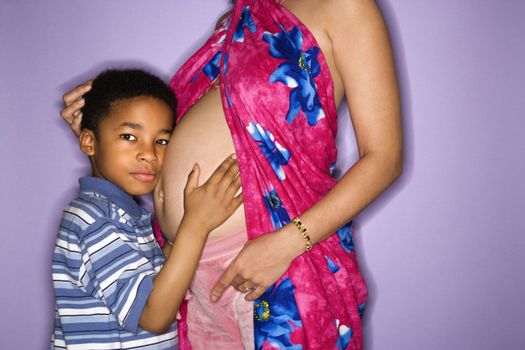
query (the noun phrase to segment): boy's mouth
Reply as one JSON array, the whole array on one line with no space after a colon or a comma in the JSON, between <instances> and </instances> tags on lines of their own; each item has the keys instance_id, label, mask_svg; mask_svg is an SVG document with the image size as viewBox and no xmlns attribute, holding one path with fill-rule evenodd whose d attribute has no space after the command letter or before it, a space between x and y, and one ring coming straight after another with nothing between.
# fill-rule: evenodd
<instances>
[{"instance_id":1,"label":"boy's mouth","mask_svg":"<svg viewBox=\"0 0 525 350\"><path fill-rule=\"evenodd\" d=\"M150 171L140 171L136 172L132 172L131 175L136 179L141 182L150 182L155 181L157 177L157 173Z\"/></svg>"}]
</instances>

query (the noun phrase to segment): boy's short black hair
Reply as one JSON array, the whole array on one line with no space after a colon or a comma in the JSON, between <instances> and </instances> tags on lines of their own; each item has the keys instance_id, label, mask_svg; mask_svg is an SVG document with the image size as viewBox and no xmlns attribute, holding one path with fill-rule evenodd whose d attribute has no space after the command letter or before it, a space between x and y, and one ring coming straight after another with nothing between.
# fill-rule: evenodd
<instances>
[{"instance_id":1,"label":"boy's short black hair","mask_svg":"<svg viewBox=\"0 0 525 350\"><path fill-rule=\"evenodd\" d=\"M85 104L82 110L83 114L81 124L81 129L88 129L97 134L99 125L111 112L112 104L121 100L129 99L143 96L156 98L164 102L171 108L174 119L176 112L176 99L172 91L167 84L158 77L140 69L126 69L122 70L110 69L99 74L93 82L91 90L84 95Z\"/></svg>"}]
</instances>

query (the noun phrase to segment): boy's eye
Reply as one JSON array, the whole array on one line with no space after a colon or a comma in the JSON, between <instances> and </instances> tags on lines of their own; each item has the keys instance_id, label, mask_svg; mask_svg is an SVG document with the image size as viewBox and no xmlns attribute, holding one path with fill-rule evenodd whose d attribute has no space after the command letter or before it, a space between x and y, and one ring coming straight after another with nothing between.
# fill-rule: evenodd
<instances>
[{"instance_id":1,"label":"boy's eye","mask_svg":"<svg viewBox=\"0 0 525 350\"><path fill-rule=\"evenodd\" d=\"M131 134L123 134L119 135L120 138L128 141L135 141L137 140L135 136Z\"/></svg>"},{"instance_id":2,"label":"boy's eye","mask_svg":"<svg viewBox=\"0 0 525 350\"><path fill-rule=\"evenodd\" d=\"M167 145L169 142L169 140L167 139L159 139L161 140L157 140L157 144L163 145Z\"/></svg>"}]
</instances>

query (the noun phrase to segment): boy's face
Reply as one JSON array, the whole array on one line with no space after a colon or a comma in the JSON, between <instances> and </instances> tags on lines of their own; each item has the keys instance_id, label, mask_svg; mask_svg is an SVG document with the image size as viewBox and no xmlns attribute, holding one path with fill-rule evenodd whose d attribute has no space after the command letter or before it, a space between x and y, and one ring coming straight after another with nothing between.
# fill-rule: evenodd
<instances>
[{"instance_id":1,"label":"boy's face","mask_svg":"<svg viewBox=\"0 0 525 350\"><path fill-rule=\"evenodd\" d=\"M150 97L139 97L118 101L112 105L110 114L100 123L97 137L90 130L84 130L80 136L81 150L90 156L94 176L105 179L115 184L131 195L144 195L150 193L154 188L160 175L168 142L172 132L173 118L171 109L163 101ZM88 147L91 141L92 147Z\"/></svg>"}]
</instances>

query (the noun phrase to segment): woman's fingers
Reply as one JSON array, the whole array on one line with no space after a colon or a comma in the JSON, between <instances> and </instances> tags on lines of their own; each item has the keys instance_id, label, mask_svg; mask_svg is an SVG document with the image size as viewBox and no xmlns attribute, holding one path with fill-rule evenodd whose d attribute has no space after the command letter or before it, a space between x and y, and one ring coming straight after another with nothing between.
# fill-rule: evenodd
<instances>
[{"instance_id":1,"label":"woman's fingers","mask_svg":"<svg viewBox=\"0 0 525 350\"><path fill-rule=\"evenodd\" d=\"M232 263L223 274L218 281L214 287L211 292L211 299L214 303L218 301L222 296L225 291L232 283L237 276L237 273L233 263Z\"/></svg>"},{"instance_id":2,"label":"woman's fingers","mask_svg":"<svg viewBox=\"0 0 525 350\"><path fill-rule=\"evenodd\" d=\"M74 103L74 102L78 100L86 93L91 90L92 84L92 80L90 80L76 87L72 90L68 92L63 95L63 100L66 107L67 107Z\"/></svg>"},{"instance_id":3,"label":"woman's fingers","mask_svg":"<svg viewBox=\"0 0 525 350\"><path fill-rule=\"evenodd\" d=\"M83 98L81 98L66 106L60 113L61 117L69 124L72 124L77 117L81 114L81 109L84 105L85 102Z\"/></svg>"},{"instance_id":4,"label":"woman's fingers","mask_svg":"<svg viewBox=\"0 0 525 350\"><path fill-rule=\"evenodd\" d=\"M259 286L255 286L255 289L252 289L250 292L246 294L245 299L247 301L253 301L259 298L268 288L266 287Z\"/></svg>"},{"instance_id":5,"label":"woman's fingers","mask_svg":"<svg viewBox=\"0 0 525 350\"><path fill-rule=\"evenodd\" d=\"M82 114L83 116L82 112L78 112L74 117L70 125L71 128L77 137L78 136L80 135L81 128Z\"/></svg>"},{"instance_id":6,"label":"woman's fingers","mask_svg":"<svg viewBox=\"0 0 525 350\"><path fill-rule=\"evenodd\" d=\"M243 285L246 281L238 275L236 275L236 276L232 282L231 281L231 286L235 289L240 292L243 292L244 287L243 286Z\"/></svg>"},{"instance_id":7,"label":"woman's fingers","mask_svg":"<svg viewBox=\"0 0 525 350\"><path fill-rule=\"evenodd\" d=\"M241 282L234 287L236 290L242 293L253 293L257 288L257 286L249 281L245 280Z\"/></svg>"},{"instance_id":8,"label":"woman's fingers","mask_svg":"<svg viewBox=\"0 0 525 350\"><path fill-rule=\"evenodd\" d=\"M80 85L76 87L72 90L63 95L64 107L60 113L61 117L69 124L74 133L78 136L80 132L82 116L82 112L81 110L85 103L83 96L90 90L92 85L92 80Z\"/></svg>"},{"instance_id":9,"label":"woman's fingers","mask_svg":"<svg viewBox=\"0 0 525 350\"><path fill-rule=\"evenodd\" d=\"M286 246L282 244L283 241L282 234L277 232L270 232L247 242L232 264L228 267L228 271L233 270L239 276L250 283L249 287L256 287L252 292L252 290L244 297L248 301L252 301L258 298L274 283L285 273L294 257Z\"/></svg>"},{"instance_id":10,"label":"woman's fingers","mask_svg":"<svg viewBox=\"0 0 525 350\"><path fill-rule=\"evenodd\" d=\"M232 264L224 273L219 280L213 289L211 293L211 299L214 303L221 298L226 289L231 286L238 291L242 293L246 293L245 300L254 300L264 293L264 291L267 289L260 286L258 286L250 281L245 279L238 275L234 268Z\"/></svg>"}]
</instances>

